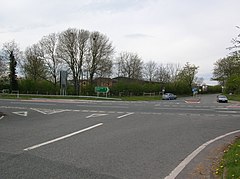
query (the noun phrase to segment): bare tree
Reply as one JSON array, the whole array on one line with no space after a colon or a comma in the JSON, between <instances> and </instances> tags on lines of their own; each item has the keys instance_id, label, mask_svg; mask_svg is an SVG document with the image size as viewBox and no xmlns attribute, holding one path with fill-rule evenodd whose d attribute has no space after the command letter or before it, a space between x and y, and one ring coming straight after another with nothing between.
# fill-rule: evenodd
<instances>
[{"instance_id":1,"label":"bare tree","mask_svg":"<svg viewBox=\"0 0 240 179\"><path fill-rule=\"evenodd\" d=\"M169 63L167 64L166 65L166 70L168 71L169 75L169 81L172 82L176 82L178 75L181 69L181 68L180 64L175 64Z\"/></svg>"},{"instance_id":2,"label":"bare tree","mask_svg":"<svg viewBox=\"0 0 240 179\"><path fill-rule=\"evenodd\" d=\"M23 65L23 67L24 73L26 77L35 81L44 79L45 80L49 79L48 78L48 70L46 64L45 66L44 57L44 53L40 45L41 44L35 44L30 47L28 47L25 51L25 61Z\"/></svg>"},{"instance_id":3,"label":"bare tree","mask_svg":"<svg viewBox=\"0 0 240 179\"><path fill-rule=\"evenodd\" d=\"M157 68L155 76L156 76L156 81L163 83L171 82L170 81L170 74L166 66L167 65L161 64L159 64Z\"/></svg>"},{"instance_id":4,"label":"bare tree","mask_svg":"<svg viewBox=\"0 0 240 179\"><path fill-rule=\"evenodd\" d=\"M157 69L157 63L156 63L153 61L149 61L149 62L144 64L144 71L143 73L146 79L148 79L150 82L155 79L155 77Z\"/></svg>"},{"instance_id":5,"label":"bare tree","mask_svg":"<svg viewBox=\"0 0 240 179\"><path fill-rule=\"evenodd\" d=\"M99 77L103 77L108 78L112 75L113 61L110 59L106 59L102 61L100 65L99 63L99 67L97 71L96 72L96 76Z\"/></svg>"},{"instance_id":6,"label":"bare tree","mask_svg":"<svg viewBox=\"0 0 240 179\"><path fill-rule=\"evenodd\" d=\"M41 39L40 44L44 54L43 53L45 64L47 65L48 69L48 70L51 75L52 80L56 88L57 82L57 77L59 76L60 70L62 66L62 62L57 56L56 49L58 41L58 36L56 33L52 33L51 35L45 36Z\"/></svg>"},{"instance_id":7,"label":"bare tree","mask_svg":"<svg viewBox=\"0 0 240 179\"><path fill-rule=\"evenodd\" d=\"M105 74L111 74L112 64L112 56L114 53L114 49L111 42L109 42L109 40L105 35L101 34L98 32L92 32L90 36L90 40L89 53L87 60L88 65L87 66L89 67L88 72L89 70L90 83L92 83L94 77L97 73L102 75Z\"/></svg>"},{"instance_id":8,"label":"bare tree","mask_svg":"<svg viewBox=\"0 0 240 179\"><path fill-rule=\"evenodd\" d=\"M84 60L87 55L87 51L89 35L89 32L84 30L70 29L68 29L60 34L59 37L59 42L57 48L57 53L59 57L60 58L66 62L71 70L72 75L74 83L75 94L79 94L80 86L80 80L82 72L82 68Z\"/></svg>"},{"instance_id":9,"label":"bare tree","mask_svg":"<svg viewBox=\"0 0 240 179\"><path fill-rule=\"evenodd\" d=\"M121 52L118 58L118 63L116 64L120 65L117 67L120 72L120 76L126 77L134 79L141 79L142 77L143 62L139 57L137 54L135 54L127 52L123 52L122 54Z\"/></svg>"},{"instance_id":10,"label":"bare tree","mask_svg":"<svg viewBox=\"0 0 240 179\"><path fill-rule=\"evenodd\" d=\"M1 54L0 59L0 78L7 75L7 63L3 56Z\"/></svg>"}]
</instances>

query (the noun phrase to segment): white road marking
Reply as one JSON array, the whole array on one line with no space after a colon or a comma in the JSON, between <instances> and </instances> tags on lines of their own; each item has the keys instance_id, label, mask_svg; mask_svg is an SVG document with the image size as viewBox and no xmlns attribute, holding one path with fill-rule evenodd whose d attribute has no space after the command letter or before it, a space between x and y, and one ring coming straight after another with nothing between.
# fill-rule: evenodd
<instances>
[{"instance_id":1,"label":"white road marking","mask_svg":"<svg viewBox=\"0 0 240 179\"><path fill-rule=\"evenodd\" d=\"M0 120L4 118L4 116L2 116L1 115Z\"/></svg>"},{"instance_id":2,"label":"white road marking","mask_svg":"<svg viewBox=\"0 0 240 179\"><path fill-rule=\"evenodd\" d=\"M190 108L153 108L156 109L165 109L169 110L167 109L176 110L180 110L193 111L212 111L212 109L204 109L194 108L196 109Z\"/></svg>"},{"instance_id":3,"label":"white road marking","mask_svg":"<svg viewBox=\"0 0 240 179\"><path fill-rule=\"evenodd\" d=\"M23 102L25 103L19 102L10 102L13 104L26 104L30 105L28 104L33 105L39 105L52 106L56 106L56 104L52 104L42 103L32 103L28 102L30 103L27 103Z\"/></svg>"},{"instance_id":4,"label":"white road marking","mask_svg":"<svg viewBox=\"0 0 240 179\"><path fill-rule=\"evenodd\" d=\"M101 107L102 108L115 108L119 109L120 108L125 109L129 107L125 106L110 106L96 105L78 105L76 106L82 107L86 107L97 108Z\"/></svg>"},{"instance_id":5,"label":"white road marking","mask_svg":"<svg viewBox=\"0 0 240 179\"><path fill-rule=\"evenodd\" d=\"M52 140L39 144L29 147L24 149L24 151L27 151L35 149L45 145L47 145L61 140L71 137L80 133L82 133L89 130L93 129L102 125L103 125L103 123L99 123L99 124L94 125L84 129L74 132L58 138Z\"/></svg>"},{"instance_id":6,"label":"white road marking","mask_svg":"<svg viewBox=\"0 0 240 179\"><path fill-rule=\"evenodd\" d=\"M169 175L164 178L167 179L175 179L181 171L185 168L187 164L189 164L191 160L195 157L206 147L210 144L216 141L225 137L233 134L238 133L240 132L240 130L236 130L236 131L231 132L220 136L205 143L199 147L189 155L174 169Z\"/></svg>"},{"instance_id":7,"label":"white road marking","mask_svg":"<svg viewBox=\"0 0 240 179\"><path fill-rule=\"evenodd\" d=\"M28 112L26 111L19 111L17 112L11 112L13 113L21 116L25 116L25 118L28 114Z\"/></svg>"},{"instance_id":8,"label":"white road marking","mask_svg":"<svg viewBox=\"0 0 240 179\"><path fill-rule=\"evenodd\" d=\"M91 118L96 117L105 116L109 114L92 114L86 117L87 118Z\"/></svg>"},{"instance_id":9,"label":"white road marking","mask_svg":"<svg viewBox=\"0 0 240 179\"><path fill-rule=\"evenodd\" d=\"M223 113L239 113L236 111L218 111L216 112Z\"/></svg>"},{"instance_id":10,"label":"white road marking","mask_svg":"<svg viewBox=\"0 0 240 179\"><path fill-rule=\"evenodd\" d=\"M135 113L127 113L127 114L120 116L116 117L119 119L133 114Z\"/></svg>"},{"instance_id":11,"label":"white road marking","mask_svg":"<svg viewBox=\"0 0 240 179\"><path fill-rule=\"evenodd\" d=\"M73 111L71 110L66 110L68 109L64 110L55 110L45 109L41 109L29 108L40 113L47 115L51 115L52 114L64 112L69 111Z\"/></svg>"}]
</instances>

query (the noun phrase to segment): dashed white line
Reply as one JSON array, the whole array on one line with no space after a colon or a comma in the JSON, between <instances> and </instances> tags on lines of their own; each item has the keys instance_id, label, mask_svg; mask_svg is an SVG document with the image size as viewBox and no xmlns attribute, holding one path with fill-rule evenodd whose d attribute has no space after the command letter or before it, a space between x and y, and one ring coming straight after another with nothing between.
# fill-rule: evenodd
<instances>
[{"instance_id":1,"label":"dashed white line","mask_svg":"<svg viewBox=\"0 0 240 179\"><path fill-rule=\"evenodd\" d=\"M233 134L238 133L240 132L240 130L236 130L236 131L231 132L224 135L222 135L205 143L199 147L189 155L174 169L169 175L164 178L167 179L175 179L178 175L192 159L198 155L198 153L199 153L206 147L210 144L216 141L225 137Z\"/></svg>"},{"instance_id":2,"label":"dashed white line","mask_svg":"<svg viewBox=\"0 0 240 179\"><path fill-rule=\"evenodd\" d=\"M237 111L218 111L216 112L223 113L237 113Z\"/></svg>"},{"instance_id":3,"label":"dashed white line","mask_svg":"<svg viewBox=\"0 0 240 179\"><path fill-rule=\"evenodd\" d=\"M93 129L102 125L103 125L103 123L99 123L99 124L94 125L78 131L74 132L58 138L52 140L39 144L29 147L24 149L24 151L27 151L35 149L45 145L47 145L61 140L71 137L80 133L82 133L89 130Z\"/></svg>"},{"instance_id":4,"label":"dashed white line","mask_svg":"<svg viewBox=\"0 0 240 179\"><path fill-rule=\"evenodd\" d=\"M133 114L135 113L127 113L127 114L120 116L116 117L119 119Z\"/></svg>"},{"instance_id":5,"label":"dashed white line","mask_svg":"<svg viewBox=\"0 0 240 179\"><path fill-rule=\"evenodd\" d=\"M104 116L109 115L107 114L101 114L97 113L99 114L92 114L86 117L87 118L92 118Z\"/></svg>"}]
</instances>

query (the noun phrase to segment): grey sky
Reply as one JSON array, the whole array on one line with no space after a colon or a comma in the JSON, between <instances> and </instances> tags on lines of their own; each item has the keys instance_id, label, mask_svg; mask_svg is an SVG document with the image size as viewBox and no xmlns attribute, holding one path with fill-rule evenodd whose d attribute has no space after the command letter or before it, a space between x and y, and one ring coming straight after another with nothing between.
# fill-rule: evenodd
<instances>
[{"instance_id":1,"label":"grey sky","mask_svg":"<svg viewBox=\"0 0 240 179\"><path fill-rule=\"evenodd\" d=\"M109 37L116 49L117 53L124 51L135 52L139 54L145 62L153 60L159 63L179 63L183 66L187 61L200 67L198 76L204 78L205 82L209 83L213 67L214 62L220 58L225 57L230 52L225 49L231 45L231 39L237 36L240 32L235 26L240 25L240 13L239 9L240 5L240 0L133 0L49 0L0 0L1 7L0 16L0 45L5 42L15 40L23 49L28 46L38 42L43 36L55 32L60 32L70 27L95 31L99 31Z\"/></svg>"}]
</instances>

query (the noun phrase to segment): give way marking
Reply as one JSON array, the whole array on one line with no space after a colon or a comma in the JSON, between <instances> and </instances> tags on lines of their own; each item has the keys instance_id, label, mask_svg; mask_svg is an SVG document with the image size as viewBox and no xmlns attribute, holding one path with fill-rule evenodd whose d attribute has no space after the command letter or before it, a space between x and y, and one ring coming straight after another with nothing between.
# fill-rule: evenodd
<instances>
[{"instance_id":1,"label":"give way marking","mask_svg":"<svg viewBox=\"0 0 240 179\"><path fill-rule=\"evenodd\" d=\"M63 112L67 112L70 110L61 110L55 109L57 110L45 109L41 109L31 108L31 110L33 110L43 114L48 115L59 113Z\"/></svg>"},{"instance_id":2,"label":"give way marking","mask_svg":"<svg viewBox=\"0 0 240 179\"><path fill-rule=\"evenodd\" d=\"M26 111L20 111L16 112L12 112L12 113L22 116L26 117L28 114L28 112Z\"/></svg>"}]
</instances>

